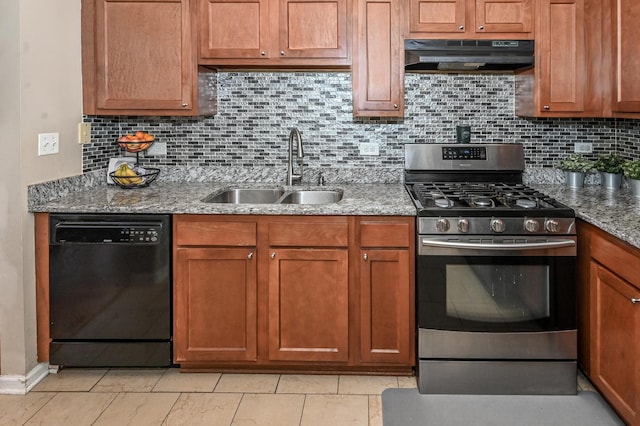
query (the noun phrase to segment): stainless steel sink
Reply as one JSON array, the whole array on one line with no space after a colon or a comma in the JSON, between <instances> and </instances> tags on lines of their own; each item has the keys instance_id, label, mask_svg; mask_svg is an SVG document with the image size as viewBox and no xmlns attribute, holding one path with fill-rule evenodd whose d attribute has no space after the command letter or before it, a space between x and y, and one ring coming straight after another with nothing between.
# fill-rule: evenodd
<instances>
[{"instance_id":1,"label":"stainless steel sink","mask_svg":"<svg viewBox=\"0 0 640 426\"><path fill-rule=\"evenodd\" d=\"M216 192L209 195L202 199L203 202L209 203L256 204L264 204L275 203L284 194L284 190L281 188L233 188Z\"/></svg>"},{"instance_id":2,"label":"stainless steel sink","mask_svg":"<svg viewBox=\"0 0 640 426\"><path fill-rule=\"evenodd\" d=\"M208 195L200 201L207 203L248 204L324 204L335 203L341 200L344 192L340 189L334 190L297 190L285 191L283 188L278 187L274 188L234 188L221 190Z\"/></svg>"},{"instance_id":3,"label":"stainless steel sink","mask_svg":"<svg viewBox=\"0 0 640 426\"><path fill-rule=\"evenodd\" d=\"M324 204L335 203L341 200L343 195L343 190L297 190L289 193L280 200L280 204Z\"/></svg>"}]
</instances>

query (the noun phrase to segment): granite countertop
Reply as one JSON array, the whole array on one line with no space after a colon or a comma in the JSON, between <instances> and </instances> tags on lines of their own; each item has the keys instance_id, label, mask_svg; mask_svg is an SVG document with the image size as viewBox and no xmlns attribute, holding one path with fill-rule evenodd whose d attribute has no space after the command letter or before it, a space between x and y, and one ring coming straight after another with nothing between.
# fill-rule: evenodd
<instances>
[{"instance_id":1,"label":"granite countertop","mask_svg":"<svg viewBox=\"0 0 640 426\"><path fill-rule=\"evenodd\" d=\"M70 193L52 200L29 206L31 212L72 213L123 213L218 214L305 215L382 215L415 216L416 210L403 184L344 184L328 185L320 187L304 185L289 187L276 184L225 183L213 182L155 182L146 188L132 189L124 189L114 186L102 185ZM242 188L281 187L285 189L343 189L343 198L340 202L318 205L270 204L236 204L206 203L199 200L210 194L228 188Z\"/></svg>"},{"instance_id":2,"label":"granite countertop","mask_svg":"<svg viewBox=\"0 0 640 426\"><path fill-rule=\"evenodd\" d=\"M580 189L571 189L563 185L553 184L531 184L531 186L567 205L575 210L577 217L640 249L640 199L631 195L628 189L624 188L616 192L606 191L599 186L587 185Z\"/></svg>"}]
</instances>

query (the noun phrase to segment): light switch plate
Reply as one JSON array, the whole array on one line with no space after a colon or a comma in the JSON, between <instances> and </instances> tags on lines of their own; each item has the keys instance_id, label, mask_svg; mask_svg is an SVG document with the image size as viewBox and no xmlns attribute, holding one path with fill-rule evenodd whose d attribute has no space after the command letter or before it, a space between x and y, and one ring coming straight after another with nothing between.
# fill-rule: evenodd
<instances>
[{"instance_id":1,"label":"light switch plate","mask_svg":"<svg viewBox=\"0 0 640 426\"><path fill-rule=\"evenodd\" d=\"M593 151L593 145L592 143L588 143L584 142L586 143L575 143L574 148L574 152L577 153L592 153Z\"/></svg>"},{"instance_id":2,"label":"light switch plate","mask_svg":"<svg viewBox=\"0 0 640 426\"><path fill-rule=\"evenodd\" d=\"M55 154L59 153L59 133L39 133L38 136L38 155L41 156Z\"/></svg>"},{"instance_id":3,"label":"light switch plate","mask_svg":"<svg viewBox=\"0 0 640 426\"><path fill-rule=\"evenodd\" d=\"M89 123L79 123L78 126L78 143L81 144L89 144L91 141L91 124Z\"/></svg>"},{"instance_id":4,"label":"light switch plate","mask_svg":"<svg viewBox=\"0 0 640 426\"><path fill-rule=\"evenodd\" d=\"M360 155L378 156L379 154L379 144L374 142L364 143L366 142L360 142L359 147Z\"/></svg>"},{"instance_id":5,"label":"light switch plate","mask_svg":"<svg viewBox=\"0 0 640 426\"><path fill-rule=\"evenodd\" d=\"M166 142L154 142L145 152L145 156L166 156L167 154L167 149Z\"/></svg>"}]
</instances>

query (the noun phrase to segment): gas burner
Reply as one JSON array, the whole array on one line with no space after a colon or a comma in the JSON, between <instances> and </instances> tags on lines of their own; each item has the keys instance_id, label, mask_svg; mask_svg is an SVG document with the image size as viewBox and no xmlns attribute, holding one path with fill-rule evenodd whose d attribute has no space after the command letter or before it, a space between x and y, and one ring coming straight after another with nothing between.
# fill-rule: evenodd
<instances>
[{"instance_id":1,"label":"gas burner","mask_svg":"<svg viewBox=\"0 0 640 426\"><path fill-rule=\"evenodd\" d=\"M516 205L523 208L529 209L537 207L537 203L535 201L528 199L519 199L517 200L516 201Z\"/></svg>"},{"instance_id":2,"label":"gas burner","mask_svg":"<svg viewBox=\"0 0 640 426\"><path fill-rule=\"evenodd\" d=\"M490 198L477 198L471 197L470 201L470 205L472 206L484 208L493 208L496 206L495 205L494 201Z\"/></svg>"},{"instance_id":3,"label":"gas burner","mask_svg":"<svg viewBox=\"0 0 640 426\"><path fill-rule=\"evenodd\" d=\"M435 201L434 200L436 206L442 208L449 208L453 207L454 203L452 200L445 198L436 198Z\"/></svg>"}]
</instances>

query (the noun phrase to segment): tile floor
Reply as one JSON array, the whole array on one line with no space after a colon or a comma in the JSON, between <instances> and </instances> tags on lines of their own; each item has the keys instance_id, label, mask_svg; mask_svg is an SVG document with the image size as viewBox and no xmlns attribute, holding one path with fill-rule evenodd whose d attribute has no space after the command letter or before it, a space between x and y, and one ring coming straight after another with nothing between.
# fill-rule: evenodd
<instances>
[{"instance_id":1,"label":"tile floor","mask_svg":"<svg viewBox=\"0 0 640 426\"><path fill-rule=\"evenodd\" d=\"M392 387L416 388L415 377L390 376L311 375L184 373L174 369L66 369L48 376L25 396L0 395L0 425L60 425L71 426L94 425L185 425L283 426L344 425L382 426L381 394L384 389Z\"/></svg>"},{"instance_id":2,"label":"tile floor","mask_svg":"<svg viewBox=\"0 0 640 426\"><path fill-rule=\"evenodd\" d=\"M381 394L384 389L393 387L416 388L415 377L390 376L308 375L189 373L181 373L176 369L65 369L56 374L50 374L25 396L0 395L0 425L15 425L79 426L86 425L137 425L278 426L349 425L382 426ZM583 375L578 375L578 390L595 390Z\"/></svg>"}]
</instances>

